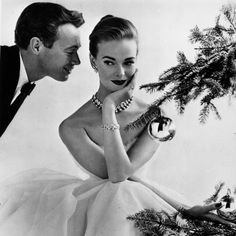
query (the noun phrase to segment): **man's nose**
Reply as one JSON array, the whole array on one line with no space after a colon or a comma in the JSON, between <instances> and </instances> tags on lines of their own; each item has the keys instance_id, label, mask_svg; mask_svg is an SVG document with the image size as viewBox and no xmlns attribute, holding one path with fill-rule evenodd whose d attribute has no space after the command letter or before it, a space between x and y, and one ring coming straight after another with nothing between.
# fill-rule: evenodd
<instances>
[{"instance_id":1,"label":"man's nose","mask_svg":"<svg viewBox=\"0 0 236 236\"><path fill-rule=\"evenodd\" d=\"M81 64L81 62L77 53L78 52L76 52L73 57L72 61L73 65L77 65Z\"/></svg>"}]
</instances>

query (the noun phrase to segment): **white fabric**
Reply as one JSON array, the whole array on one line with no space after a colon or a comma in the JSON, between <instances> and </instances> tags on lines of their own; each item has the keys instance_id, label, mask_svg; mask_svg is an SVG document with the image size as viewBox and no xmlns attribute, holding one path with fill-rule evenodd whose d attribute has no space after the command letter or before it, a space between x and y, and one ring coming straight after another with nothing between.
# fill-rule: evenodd
<instances>
[{"instance_id":1,"label":"white fabric","mask_svg":"<svg viewBox=\"0 0 236 236\"><path fill-rule=\"evenodd\" d=\"M166 200L168 196L180 202L187 203L184 199L176 193L163 187L156 183L153 183L138 176L134 177L135 181L128 180L117 183L113 183L108 180L101 179L92 175L86 181L79 178L47 169L32 169L19 174L4 182L0 188L0 236L7 236L92 236L137 236L142 234L135 227L133 222L126 219L127 216L138 212L146 208L155 208L157 211L164 210L169 213L177 212Z\"/></svg>"}]
</instances>

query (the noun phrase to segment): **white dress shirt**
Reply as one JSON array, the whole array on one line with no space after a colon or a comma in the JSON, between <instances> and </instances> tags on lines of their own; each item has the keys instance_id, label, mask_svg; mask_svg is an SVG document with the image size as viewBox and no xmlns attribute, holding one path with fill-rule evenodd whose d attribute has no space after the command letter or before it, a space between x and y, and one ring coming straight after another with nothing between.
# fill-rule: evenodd
<instances>
[{"instance_id":1,"label":"white dress shirt","mask_svg":"<svg viewBox=\"0 0 236 236\"><path fill-rule=\"evenodd\" d=\"M13 102L19 94L22 87L22 86L28 82L29 82L29 81L25 68L22 58L21 54L19 52L20 56L20 70L18 83L15 91L14 97L11 103L13 103Z\"/></svg>"}]
</instances>

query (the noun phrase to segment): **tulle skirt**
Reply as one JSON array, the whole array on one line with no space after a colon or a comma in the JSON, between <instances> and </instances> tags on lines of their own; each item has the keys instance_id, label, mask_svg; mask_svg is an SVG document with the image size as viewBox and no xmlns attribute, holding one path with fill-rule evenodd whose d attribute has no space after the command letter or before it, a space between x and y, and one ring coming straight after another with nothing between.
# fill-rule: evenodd
<instances>
[{"instance_id":1,"label":"tulle skirt","mask_svg":"<svg viewBox=\"0 0 236 236\"><path fill-rule=\"evenodd\" d=\"M184 198L176 193L158 184L142 180L136 179L136 181L127 180L119 183L113 183L107 180L92 177L86 180L51 170L45 169L33 169L21 173L13 177L1 184L0 189L0 236L127 236L136 236L141 234L134 226L132 221L127 220L127 216L131 215L144 209L152 208L158 211L164 210L168 213L173 213L177 211L166 200L165 196L169 196L180 202L184 202L188 204Z\"/></svg>"}]
</instances>

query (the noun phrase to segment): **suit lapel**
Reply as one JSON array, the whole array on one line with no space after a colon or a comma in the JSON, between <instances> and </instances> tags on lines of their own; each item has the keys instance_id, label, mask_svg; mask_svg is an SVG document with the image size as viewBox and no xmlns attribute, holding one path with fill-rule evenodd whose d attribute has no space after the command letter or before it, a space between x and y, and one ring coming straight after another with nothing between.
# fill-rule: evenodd
<instances>
[{"instance_id":1,"label":"suit lapel","mask_svg":"<svg viewBox=\"0 0 236 236\"><path fill-rule=\"evenodd\" d=\"M5 129L5 123L7 122L10 110L10 105L12 100L14 96L15 90L19 79L20 65L20 59L19 50L17 46L10 46L12 47L5 46L1 46L0 49L0 103L0 136L1 136Z\"/></svg>"},{"instance_id":2,"label":"suit lapel","mask_svg":"<svg viewBox=\"0 0 236 236\"><path fill-rule=\"evenodd\" d=\"M20 65L20 61L19 50L16 45L11 47L3 47L2 53L3 65L3 78L2 76L3 82L3 86L4 92L3 90L5 105L10 105L11 102L14 96L14 95L19 78Z\"/></svg>"}]
</instances>

